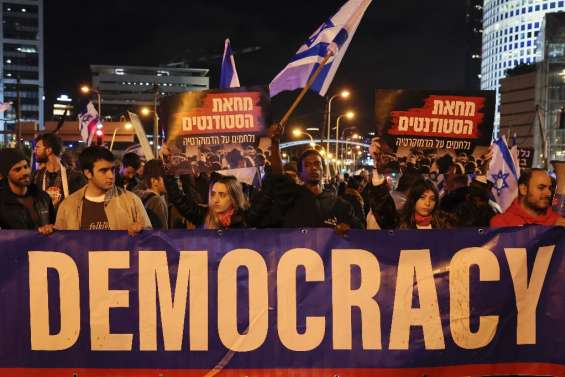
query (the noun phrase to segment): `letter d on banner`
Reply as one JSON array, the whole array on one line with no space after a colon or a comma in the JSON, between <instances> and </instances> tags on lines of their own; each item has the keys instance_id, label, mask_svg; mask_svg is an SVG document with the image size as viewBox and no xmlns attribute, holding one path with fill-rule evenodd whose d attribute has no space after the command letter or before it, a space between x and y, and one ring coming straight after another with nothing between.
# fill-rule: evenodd
<instances>
[{"instance_id":1,"label":"letter d on banner","mask_svg":"<svg viewBox=\"0 0 565 377\"><path fill-rule=\"evenodd\" d=\"M80 331L80 303L79 276L77 266L71 257L63 253L57 252L49 252L31 251L28 253L29 263L30 316L31 344L31 350L55 351L68 349L74 345L78 338ZM59 277L60 313L60 332L51 336L49 320L49 291L47 275L48 268L56 271Z\"/></svg>"}]
</instances>

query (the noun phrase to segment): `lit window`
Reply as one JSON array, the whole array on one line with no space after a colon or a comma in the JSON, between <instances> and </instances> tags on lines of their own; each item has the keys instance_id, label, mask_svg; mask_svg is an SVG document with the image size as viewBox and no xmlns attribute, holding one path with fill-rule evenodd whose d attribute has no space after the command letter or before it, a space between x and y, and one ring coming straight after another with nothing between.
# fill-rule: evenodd
<instances>
[{"instance_id":1,"label":"lit window","mask_svg":"<svg viewBox=\"0 0 565 377\"><path fill-rule=\"evenodd\" d=\"M21 11L22 13L26 13L27 10L24 8L22 8Z\"/></svg>"},{"instance_id":2,"label":"lit window","mask_svg":"<svg viewBox=\"0 0 565 377\"><path fill-rule=\"evenodd\" d=\"M23 53L37 53L37 49L36 51L35 47L18 47L16 50Z\"/></svg>"}]
</instances>

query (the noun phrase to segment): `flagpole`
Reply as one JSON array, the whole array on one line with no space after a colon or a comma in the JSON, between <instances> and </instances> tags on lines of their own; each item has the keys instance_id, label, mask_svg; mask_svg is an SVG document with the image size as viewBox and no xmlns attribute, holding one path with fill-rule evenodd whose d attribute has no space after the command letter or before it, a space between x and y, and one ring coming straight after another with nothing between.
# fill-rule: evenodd
<instances>
[{"instance_id":1,"label":"flagpole","mask_svg":"<svg viewBox=\"0 0 565 377\"><path fill-rule=\"evenodd\" d=\"M308 81L299 94L286 113L283 117L279 122L281 129L281 134L284 129L290 117L294 112L302 100L306 93L310 88L321 71L329 59L333 56L333 52L329 51L323 59L318 67L310 77Z\"/></svg>"}]
</instances>

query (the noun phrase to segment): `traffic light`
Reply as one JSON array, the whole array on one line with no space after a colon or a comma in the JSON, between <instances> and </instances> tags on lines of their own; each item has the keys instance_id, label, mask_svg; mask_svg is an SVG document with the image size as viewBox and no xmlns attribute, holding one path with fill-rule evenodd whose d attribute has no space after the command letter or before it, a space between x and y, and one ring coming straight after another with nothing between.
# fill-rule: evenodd
<instances>
[{"instance_id":1,"label":"traffic light","mask_svg":"<svg viewBox=\"0 0 565 377\"><path fill-rule=\"evenodd\" d=\"M97 129L96 132L96 145L101 146L103 142L104 133L103 129Z\"/></svg>"}]
</instances>

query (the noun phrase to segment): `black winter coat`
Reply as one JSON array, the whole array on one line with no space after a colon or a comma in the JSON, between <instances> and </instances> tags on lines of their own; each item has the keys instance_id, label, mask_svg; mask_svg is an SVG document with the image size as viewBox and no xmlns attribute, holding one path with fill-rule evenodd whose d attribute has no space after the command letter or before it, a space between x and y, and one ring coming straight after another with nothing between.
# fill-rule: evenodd
<instances>
[{"instance_id":1,"label":"black winter coat","mask_svg":"<svg viewBox=\"0 0 565 377\"><path fill-rule=\"evenodd\" d=\"M335 227L338 223L347 224L352 228L363 229L362 221L355 216L353 208L348 202L332 193L326 192L316 195L306 188L293 182L290 177L283 175L273 175L264 179L262 192L267 194L272 200L270 210L263 226L272 227L294 228L299 227Z\"/></svg>"},{"instance_id":2,"label":"black winter coat","mask_svg":"<svg viewBox=\"0 0 565 377\"><path fill-rule=\"evenodd\" d=\"M370 182L366 189L369 207L373 214L381 229L394 229L398 227L399 223L399 217L397 213L394 201L390 194L389 189L386 183L375 186Z\"/></svg>"},{"instance_id":3,"label":"black winter coat","mask_svg":"<svg viewBox=\"0 0 565 377\"><path fill-rule=\"evenodd\" d=\"M3 187L0 191L0 229L24 229L33 230L48 224L54 224L55 220L55 211L50 196L45 192L39 189L33 182L28 188L30 194L34 200L34 207L38 215L38 221L34 222L31 215L26 208L19 201L17 196L12 192L6 183Z\"/></svg>"}]
</instances>

